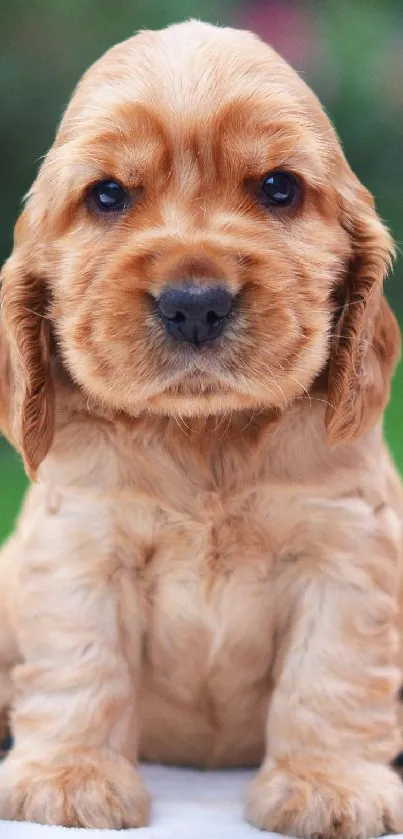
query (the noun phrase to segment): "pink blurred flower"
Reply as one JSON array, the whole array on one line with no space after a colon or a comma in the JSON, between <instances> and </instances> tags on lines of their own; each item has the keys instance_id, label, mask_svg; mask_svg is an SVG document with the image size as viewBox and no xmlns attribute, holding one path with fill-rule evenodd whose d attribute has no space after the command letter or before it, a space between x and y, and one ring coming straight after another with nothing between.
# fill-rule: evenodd
<instances>
[{"instance_id":1,"label":"pink blurred flower","mask_svg":"<svg viewBox=\"0 0 403 839\"><path fill-rule=\"evenodd\" d=\"M318 57L317 49L319 40L317 36L315 21L312 15L307 8L290 0L251 0L242 6L236 22L239 26L255 31L261 38L272 46L287 60L298 69L312 71Z\"/></svg>"}]
</instances>

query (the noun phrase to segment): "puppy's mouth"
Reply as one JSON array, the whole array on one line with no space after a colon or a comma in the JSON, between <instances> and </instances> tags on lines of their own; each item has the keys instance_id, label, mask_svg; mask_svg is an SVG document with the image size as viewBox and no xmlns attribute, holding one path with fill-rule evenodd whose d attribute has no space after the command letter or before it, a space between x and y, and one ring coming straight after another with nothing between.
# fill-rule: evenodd
<instances>
[{"instance_id":1,"label":"puppy's mouth","mask_svg":"<svg viewBox=\"0 0 403 839\"><path fill-rule=\"evenodd\" d=\"M171 385L164 389L163 394L168 396L185 397L201 397L216 396L224 393L227 389L221 384L205 375L201 371L197 371L193 374L192 379L187 378Z\"/></svg>"},{"instance_id":2,"label":"puppy's mouth","mask_svg":"<svg viewBox=\"0 0 403 839\"><path fill-rule=\"evenodd\" d=\"M191 401L195 403L199 400L203 402L220 397L224 398L233 391L231 380L225 365L220 364L219 359L203 351L202 354L190 354L169 374L160 383L160 387L154 396L157 400L161 399L176 400L179 404L183 401Z\"/></svg>"},{"instance_id":3,"label":"puppy's mouth","mask_svg":"<svg viewBox=\"0 0 403 839\"><path fill-rule=\"evenodd\" d=\"M159 393L151 397L147 401L148 408L159 413L189 417L197 417L222 414L230 410L253 407L255 400L246 393L242 393L228 382L222 379L214 377L200 371L194 371L191 376L187 375L166 384Z\"/></svg>"}]
</instances>

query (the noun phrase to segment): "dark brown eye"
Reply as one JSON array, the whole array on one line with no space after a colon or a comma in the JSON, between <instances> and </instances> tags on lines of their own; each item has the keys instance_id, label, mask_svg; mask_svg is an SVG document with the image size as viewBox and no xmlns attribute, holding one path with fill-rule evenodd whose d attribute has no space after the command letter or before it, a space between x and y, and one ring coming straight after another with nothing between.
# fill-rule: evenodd
<instances>
[{"instance_id":1,"label":"dark brown eye","mask_svg":"<svg viewBox=\"0 0 403 839\"><path fill-rule=\"evenodd\" d=\"M262 196L264 202L269 205L279 207L283 207L291 205L297 197L299 188L297 181L291 174L280 171L276 171L266 175L261 184Z\"/></svg>"},{"instance_id":2,"label":"dark brown eye","mask_svg":"<svg viewBox=\"0 0 403 839\"><path fill-rule=\"evenodd\" d=\"M104 213L117 212L123 212L130 204L130 195L119 182L112 180L104 180L95 184L90 194L93 203L99 211Z\"/></svg>"}]
</instances>

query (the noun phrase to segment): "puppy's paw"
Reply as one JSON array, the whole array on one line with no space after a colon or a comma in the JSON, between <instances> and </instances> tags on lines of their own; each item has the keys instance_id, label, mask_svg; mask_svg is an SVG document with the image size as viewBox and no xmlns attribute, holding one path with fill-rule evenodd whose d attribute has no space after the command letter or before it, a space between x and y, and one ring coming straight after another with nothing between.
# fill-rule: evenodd
<instances>
[{"instance_id":1,"label":"puppy's paw","mask_svg":"<svg viewBox=\"0 0 403 839\"><path fill-rule=\"evenodd\" d=\"M247 816L257 828L313 839L365 839L403 831L403 785L395 773L385 766L364 762L360 763L340 762L330 768L316 759L307 757L303 759L290 757L276 763L269 761L265 764L249 788L247 800Z\"/></svg>"},{"instance_id":2,"label":"puppy's paw","mask_svg":"<svg viewBox=\"0 0 403 839\"><path fill-rule=\"evenodd\" d=\"M139 827L147 824L149 812L149 798L137 770L123 757L109 753L78 754L66 759L44 763L25 760L11 754L0 767L0 819L33 821L42 824L95 828L120 828Z\"/></svg>"}]
</instances>

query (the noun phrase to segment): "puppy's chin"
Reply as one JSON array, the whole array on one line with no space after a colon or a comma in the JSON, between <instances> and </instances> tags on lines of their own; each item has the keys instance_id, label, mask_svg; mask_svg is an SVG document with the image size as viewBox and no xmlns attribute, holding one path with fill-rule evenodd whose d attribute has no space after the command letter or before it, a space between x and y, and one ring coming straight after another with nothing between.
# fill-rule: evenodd
<instances>
[{"instance_id":1,"label":"puppy's chin","mask_svg":"<svg viewBox=\"0 0 403 839\"><path fill-rule=\"evenodd\" d=\"M171 388L157 396L151 397L144 406L148 412L161 415L175 417L201 418L248 410L256 410L263 407L254 397L244 394L224 390L218 387L198 393L184 390L180 388Z\"/></svg>"},{"instance_id":2,"label":"puppy's chin","mask_svg":"<svg viewBox=\"0 0 403 839\"><path fill-rule=\"evenodd\" d=\"M259 410L273 410L284 409L284 402L280 405L275 397L268 398L261 393L243 391L234 383L223 381L215 377L196 373L191 377L187 377L174 382L158 393L148 397L144 405L145 412L174 417L202 418L242 412L255 412Z\"/></svg>"}]
</instances>

